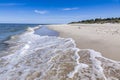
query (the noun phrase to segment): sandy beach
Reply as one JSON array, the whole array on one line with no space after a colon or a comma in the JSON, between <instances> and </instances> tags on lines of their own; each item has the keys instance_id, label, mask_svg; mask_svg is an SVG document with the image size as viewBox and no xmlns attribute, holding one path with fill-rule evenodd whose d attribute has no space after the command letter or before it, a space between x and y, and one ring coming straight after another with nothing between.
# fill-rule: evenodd
<instances>
[{"instance_id":1,"label":"sandy beach","mask_svg":"<svg viewBox=\"0 0 120 80\"><path fill-rule=\"evenodd\" d=\"M62 24L64 25L48 25L49 28L57 31L60 32L60 37L67 38L72 38L74 39L76 43L78 48L83 49L92 49L101 53L102 53L102 55L108 58L115 60L120 61L120 24L68 24L70 25L66 24Z\"/></svg>"}]
</instances>

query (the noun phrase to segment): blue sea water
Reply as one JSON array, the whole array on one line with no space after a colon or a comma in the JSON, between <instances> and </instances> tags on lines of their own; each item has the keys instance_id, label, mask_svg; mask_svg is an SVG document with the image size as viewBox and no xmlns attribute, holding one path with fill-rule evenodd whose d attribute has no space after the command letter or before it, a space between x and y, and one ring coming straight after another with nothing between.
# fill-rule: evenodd
<instances>
[{"instance_id":1,"label":"blue sea water","mask_svg":"<svg viewBox=\"0 0 120 80\"><path fill-rule=\"evenodd\" d=\"M35 27L39 26L39 28L35 29L34 35L35 34L42 36L58 36L59 35L58 32L48 29L45 25L41 25L41 27L40 24L0 24L0 57L5 55L7 54L3 54L3 50L4 52L8 50L6 49L9 49L11 46L7 43L5 42L8 41L12 38L10 37L15 35L20 36L16 34L20 34L24 32L29 30L29 28L32 29L37 28Z\"/></svg>"},{"instance_id":2,"label":"blue sea water","mask_svg":"<svg viewBox=\"0 0 120 80\"><path fill-rule=\"evenodd\" d=\"M23 32L29 27L34 27L38 25L39 24L0 24L0 42L7 39L8 38L13 35L18 34Z\"/></svg>"},{"instance_id":3,"label":"blue sea water","mask_svg":"<svg viewBox=\"0 0 120 80\"><path fill-rule=\"evenodd\" d=\"M35 33L36 34L38 34L42 36L47 36L45 35L50 36L59 36L59 33L56 31L50 29L44 25L41 27L41 28L36 30Z\"/></svg>"},{"instance_id":4,"label":"blue sea water","mask_svg":"<svg viewBox=\"0 0 120 80\"><path fill-rule=\"evenodd\" d=\"M11 36L22 33L23 32L29 27L34 27L40 24L0 24L0 51L5 49L7 48L5 48L7 44L2 43L4 42L4 41L9 39L10 37Z\"/></svg>"}]
</instances>

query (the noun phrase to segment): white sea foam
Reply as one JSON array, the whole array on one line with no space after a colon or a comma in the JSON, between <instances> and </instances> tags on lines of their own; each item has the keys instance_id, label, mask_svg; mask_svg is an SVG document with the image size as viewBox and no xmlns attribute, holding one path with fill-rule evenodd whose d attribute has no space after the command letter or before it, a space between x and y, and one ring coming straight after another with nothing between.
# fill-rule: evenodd
<instances>
[{"instance_id":1,"label":"white sea foam","mask_svg":"<svg viewBox=\"0 0 120 80\"><path fill-rule=\"evenodd\" d=\"M78 53L79 51L79 50L78 48L75 54L76 58L76 63L78 64L74 67L74 71L70 72L68 75L69 78L73 78L74 76L79 70L80 69L88 67L88 66L89 65L85 64L79 62L80 57Z\"/></svg>"},{"instance_id":2,"label":"white sea foam","mask_svg":"<svg viewBox=\"0 0 120 80\"><path fill-rule=\"evenodd\" d=\"M93 63L92 62L93 66L92 64L93 71L92 78L94 80L95 78L95 74L96 72L99 76L104 77L104 80L107 80L107 78L105 77L103 69L101 65L103 64L98 60L97 61L96 57L102 57L100 53L96 52L93 50L89 50L90 52L90 59L91 59Z\"/></svg>"},{"instance_id":3,"label":"white sea foam","mask_svg":"<svg viewBox=\"0 0 120 80\"><path fill-rule=\"evenodd\" d=\"M5 52L8 52L10 55L0 58L0 80L72 80L98 80L96 79L105 80L110 80L114 79L119 80L120 78L119 73L120 75L120 63L108 59L101 56L101 54L93 50L81 50L77 48L75 42L70 38L51 37L47 36L42 36L35 34L34 35L34 30L38 28L29 28L25 33L15 36L16 37L6 42L12 46ZM112 71L114 71L114 74L112 74Z\"/></svg>"}]
</instances>

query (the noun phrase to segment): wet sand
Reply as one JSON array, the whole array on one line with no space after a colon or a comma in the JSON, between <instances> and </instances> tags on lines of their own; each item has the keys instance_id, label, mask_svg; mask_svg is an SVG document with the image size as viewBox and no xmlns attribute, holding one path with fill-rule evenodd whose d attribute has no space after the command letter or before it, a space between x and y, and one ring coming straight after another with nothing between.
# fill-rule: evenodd
<instances>
[{"instance_id":1,"label":"wet sand","mask_svg":"<svg viewBox=\"0 0 120 80\"><path fill-rule=\"evenodd\" d=\"M93 49L101 53L102 53L102 55L108 58L115 60L120 61L120 24L72 24L66 25L68 24L64 24L62 25L48 25L49 28L57 31L60 32L60 37L67 38L72 38L74 39L76 43L78 48L83 49Z\"/></svg>"}]
</instances>

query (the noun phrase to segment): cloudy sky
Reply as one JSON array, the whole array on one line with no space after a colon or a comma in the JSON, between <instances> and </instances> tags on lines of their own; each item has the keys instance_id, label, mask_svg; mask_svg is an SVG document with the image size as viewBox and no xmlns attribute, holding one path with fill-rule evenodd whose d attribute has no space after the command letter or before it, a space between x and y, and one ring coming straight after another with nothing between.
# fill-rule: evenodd
<instances>
[{"instance_id":1,"label":"cloudy sky","mask_svg":"<svg viewBox=\"0 0 120 80\"><path fill-rule=\"evenodd\" d=\"M73 21L77 21L85 19L98 18L115 17L120 17L120 0L0 0L0 23L67 23Z\"/></svg>"}]
</instances>

